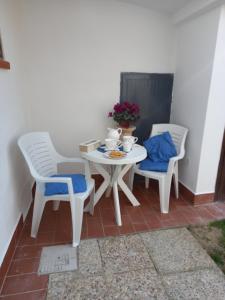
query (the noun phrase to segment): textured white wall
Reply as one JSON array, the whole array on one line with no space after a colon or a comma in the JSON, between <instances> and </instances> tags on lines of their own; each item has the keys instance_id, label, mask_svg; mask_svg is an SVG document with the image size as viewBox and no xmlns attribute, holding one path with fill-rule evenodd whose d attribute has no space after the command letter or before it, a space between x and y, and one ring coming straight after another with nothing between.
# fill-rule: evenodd
<instances>
[{"instance_id":1,"label":"textured white wall","mask_svg":"<svg viewBox=\"0 0 225 300\"><path fill-rule=\"evenodd\" d=\"M205 124L202 147L199 166L197 188L196 190L200 193L214 192L221 150L223 135L225 127L225 86L224 82L225 76L225 5L221 11L218 34L217 35L217 39L212 77L209 96L208 106L205 120Z\"/></svg>"},{"instance_id":2,"label":"textured white wall","mask_svg":"<svg viewBox=\"0 0 225 300\"><path fill-rule=\"evenodd\" d=\"M24 102L21 81L23 77L20 71L20 49L19 45L20 31L20 23L21 21L19 12L20 6L15 1L7 0L1 0L0 5L0 24L2 40L6 59L10 61L11 65L11 71L0 69L0 208L0 265L7 249L13 233L20 217L22 213L26 213L30 199L30 183L26 168L22 157L17 146L17 139L20 134L27 130L26 117L26 105Z\"/></svg>"},{"instance_id":3,"label":"textured white wall","mask_svg":"<svg viewBox=\"0 0 225 300\"><path fill-rule=\"evenodd\" d=\"M186 145L186 156L180 165L180 179L182 183L195 193L206 193L210 191L215 180L215 171L210 181L210 186L204 186L204 189L198 185L199 177L200 157L202 152L203 140L203 136L206 124L206 115L208 107L210 88L211 83L217 37L218 27L220 16L220 8L218 8L192 19L177 26L177 58L174 88L174 98L172 104L171 122L184 125L189 128L189 132ZM201 174L202 177L210 176L210 166L208 170L209 173ZM208 158L202 163L208 165ZM212 123L215 133L217 128ZM214 151L209 155L216 155Z\"/></svg>"},{"instance_id":4,"label":"textured white wall","mask_svg":"<svg viewBox=\"0 0 225 300\"><path fill-rule=\"evenodd\" d=\"M120 82L120 72L124 71L149 72L174 72L174 29L169 19L161 15L139 7L110 0L78 0L74 1L48 0L0 0L0 25L6 58L10 60L12 68L10 71L0 70L0 108L1 123L0 134L0 203L1 207L0 216L0 264L3 258L21 213L26 212L30 199L30 178L16 143L18 136L30 130L40 130L49 131L59 151L68 155L73 155L77 152L79 143L90 138L104 138L106 129L110 122L107 118L107 113L119 98Z\"/></svg>"},{"instance_id":5,"label":"textured white wall","mask_svg":"<svg viewBox=\"0 0 225 300\"><path fill-rule=\"evenodd\" d=\"M147 9L112 0L82 0L72 1L50 0L24 0L24 9L26 17L26 46L27 70L29 74L28 84L31 122L34 130L45 130L49 131L58 150L67 155L74 155L78 150L78 143L91 138L104 138L106 134L106 129L110 123L107 117L107 113L119 98L120 84L120 72L125 71L148 72L174 72L174 29L169 19Z\"/></svg>"}]
</instances>

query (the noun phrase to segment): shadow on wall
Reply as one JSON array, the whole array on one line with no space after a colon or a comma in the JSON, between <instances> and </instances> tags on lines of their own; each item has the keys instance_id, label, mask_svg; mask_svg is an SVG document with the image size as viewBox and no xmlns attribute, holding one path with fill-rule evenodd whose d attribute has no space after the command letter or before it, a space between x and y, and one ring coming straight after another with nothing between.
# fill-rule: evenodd
<instances>
[{"instance_id":1,"label":"shadow on wall","mask_svg":"<svg viewBox=\"0 0 225 300\"><path fill-rule=\"evenodd\" d=\"M10 184L13 188L14 199L16 199L15 207L23 214L23 218L25 218L26 214L32 199L32 193L31 191L33 183L32 178L29 173L27 166L20 150L17 144L17 138L15 138L8 144L8 157L10 180Z\"/></svg>"}]
</instances>

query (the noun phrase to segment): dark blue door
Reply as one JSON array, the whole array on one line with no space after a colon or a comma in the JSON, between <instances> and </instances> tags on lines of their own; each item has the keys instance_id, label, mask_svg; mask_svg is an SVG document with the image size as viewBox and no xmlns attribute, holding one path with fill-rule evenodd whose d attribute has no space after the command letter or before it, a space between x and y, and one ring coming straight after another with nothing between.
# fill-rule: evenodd
<instances>
[{"instance_id":1,"label":"dark blue door","mask_svg":"<svg viewBox=\"0 0 225 300\"><path fill-rule=\"evenodd\" d=\"M137 129L134 133L139 139L139 143L142 144L144 140L148 138L152 128L152 124L159 123L169 123L170 117L173 83L173 74L133 73L121 73L121 79L120 100L121 102L128 101L138 103L140 106L140 118L136 125Z\"/></svg>"}]
</instances>

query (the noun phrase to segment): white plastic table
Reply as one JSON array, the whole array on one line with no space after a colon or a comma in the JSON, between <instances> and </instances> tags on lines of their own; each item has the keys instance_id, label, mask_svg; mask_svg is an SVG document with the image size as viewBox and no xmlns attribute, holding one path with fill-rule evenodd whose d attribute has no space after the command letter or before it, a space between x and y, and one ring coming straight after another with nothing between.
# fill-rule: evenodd
<instances>
[{"instance_id":1,"label":"white plastic table","mask_svg":"<svg viewBox=\"0 0 225 300\"><path fill-rule=\"evenodd\" d=\"M133 165L143 160L147 157L147 153L146 149L142 146L138 145L134 145L132 151L127 154L127 156L121 159L112 159L108 158L101 152L97 150L87 153L81 153L82 157L89 161L94 163L96 169L104 178L103 182L99 188L96 192L95 199L95 204L97 204L100 199L105 191L107 190L106 196L110 196L111 188L113 188L113 192L115 209L116 221L119 226L122 226L120 207L118 189L118 185L122 190L125 194L134 207L135 206L141 205L126 184L123 179L124 176ZM101 165L110 165L112 170L111 174Z\"/></svg>"}]
</instances>

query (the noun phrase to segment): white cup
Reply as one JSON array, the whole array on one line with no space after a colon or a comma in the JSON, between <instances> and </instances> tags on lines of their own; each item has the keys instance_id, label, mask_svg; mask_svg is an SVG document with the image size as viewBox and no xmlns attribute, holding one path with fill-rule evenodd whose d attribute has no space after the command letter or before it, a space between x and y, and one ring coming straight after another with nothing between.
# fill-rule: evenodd
<instances>
[{"instance_id":1,"label":"white cup","mask_svg":"<svg viewBox=\"0 0 225 300\"><path fill-rule=\"evenodd\" d=\"M128 153L129 152L132 150L133 143L128 140L129 141L123 142L123 151Z\"/></svg>"},{"instance_id":2,"label":"white cup","mask_svg":"<svg viewBox=\"0 0 225 300\"><path fill-rule=\"evenodd\" d=\"M107 151L108 150L114 150L119 146L122 144L120 140L112 139L105 139L105 143Z\"/></svg>"},{"instance_id":3,"label":"white cup","mask_svg":"<svg viewBox=\"0 0 225 300\"><path fill-rule=\"evenodd\" d=\"M132 142L130 143L135 144L138 140L138 138L133 136L123 136L123 141L126 142Z\"/></svg>"}]
</instances>

